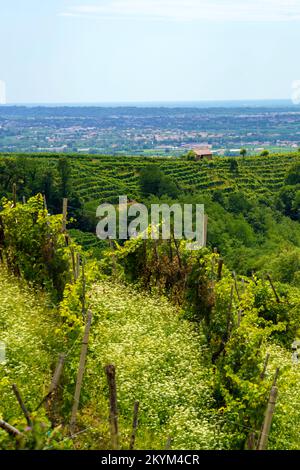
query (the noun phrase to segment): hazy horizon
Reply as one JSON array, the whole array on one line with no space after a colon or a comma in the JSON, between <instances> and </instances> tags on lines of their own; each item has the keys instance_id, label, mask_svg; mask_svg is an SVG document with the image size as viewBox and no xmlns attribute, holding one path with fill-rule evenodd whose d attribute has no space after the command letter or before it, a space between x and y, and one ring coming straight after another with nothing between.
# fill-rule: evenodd
<instances>
[{"instance_id":1,"label":"hazy horizon","mask_svg":"<svg viewBox=\"0 0 300 470\"><path fill-rule=\"evenodd\" d=\"M0 104L0 107L4 108L15 107L92 107L188 107L195 108L199 107L203 108L208 107L217 107L221 106L228 107L244 107L251 106L255 107L260 106L279 106L300 108L300 105L292 102L292 100L284 99L239 99L235 100L206 100L184 101L125 101L103 102L63 102L59 103L43 102L21 102Z\"/></svg>"}]
</instances>

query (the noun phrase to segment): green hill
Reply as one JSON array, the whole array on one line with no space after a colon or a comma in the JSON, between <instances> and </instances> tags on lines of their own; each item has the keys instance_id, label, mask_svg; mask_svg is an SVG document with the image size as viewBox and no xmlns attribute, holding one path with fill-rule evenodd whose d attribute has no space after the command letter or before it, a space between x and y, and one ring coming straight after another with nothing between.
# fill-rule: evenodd
<instances>
[{"instance_id":1,"label":"green hill","mask_svg":"<svg viewBox=\"0 0 300 470\"><path fill-rule=\"evenodd\" d=\"M134 199L140 196L139 177L140 171L145 167L152 165L158 165L165 174L171 176L183 191L213 191L217 189L227 192L239 190L244 190L249 193L254 191L259 195L264 196L279 190L282 186L287 172L292 165L300 162L300 152L295 153L250 157L234 157L230 158L216 157L211 161L194 162L179 158L163 158L91 156L74 155L66 157L70 164L74 192L84 201L110 202L115 200L116 196L125 194ZM50 155L37 155L32 156L24 155L26 159L30 158L41 163L47 161L48 167L55 167L60 156ZM0 163L5 158L13 159L17 158L12 154L0 155ZM237 168L232 167L233 160L239 164Z\"/></svg>"}]
</instances>

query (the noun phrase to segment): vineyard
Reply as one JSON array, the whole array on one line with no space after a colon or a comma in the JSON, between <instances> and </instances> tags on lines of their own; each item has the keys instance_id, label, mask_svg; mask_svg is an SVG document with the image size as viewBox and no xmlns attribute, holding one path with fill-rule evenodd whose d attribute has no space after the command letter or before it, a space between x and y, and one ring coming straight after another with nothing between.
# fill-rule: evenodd
<instances>
[{"instance_id":1,"label":"vineyard","mask_svg":"<svg viewBox=\"0 0 300 470\"><path fill-rule=\"evenodd\" d=\"M83 156L67 156L71 168L72 180L75 192L84 202L97 201L97 203L108 202L115 202L118 195L127 194L129 198L136 199L140 196L139 177L141 170L145 167L155 165L160 167L165 174L171 176L178 185L182 191L188 192L193 191L214 191L218 189L227 192L242 190L249 193L253 192L262 197L266 197L282 187L287 171L294 164L300 162L300 152L287 154L271 155L266 157L222 158L215 157L215 160L195 162L182 159L145 158L135 157ZM42 159L46 160L49 166L54 166L59 158L47 155L34 155L35 160ZM2 158L17 158L9 154L2 154ZM232 162L238 160L238 165L233 167Z\"/></svg>"},{"instance_id":2,"label":"vineyard","mask_svg":"<svg viewBox=\"0 0 300 470\"><path fill-rule=\"evenodd\" d=\"M0 211L0 316L2 353L0 367L0 449L170 449L213 450L300 449L299 428L300 416L298 351L300 330L300 239L297 203L299 153L282 155L196 162L181 159L154 159L104 157L2 156L0 160L2 201ZM98 242L92 230L84 231L76 226L73 217L85 224L99 202L116 202L119 195L126 194L132 200L173 200L170 196L145 195L141 180L144 168L160 168L159 178L172 178L178 192L174 200L183 202L192 195L198 202L204 197L208 214L208 246L194 252L186 250L186 241L118 240L113 243ZM294 204L283 206L287 193Z\"/></svg>"}]
</instances>

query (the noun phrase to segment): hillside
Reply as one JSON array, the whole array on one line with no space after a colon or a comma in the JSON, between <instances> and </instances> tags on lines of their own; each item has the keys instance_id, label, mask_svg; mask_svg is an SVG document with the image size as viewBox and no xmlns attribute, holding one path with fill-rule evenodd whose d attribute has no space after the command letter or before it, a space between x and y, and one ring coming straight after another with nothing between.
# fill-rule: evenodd
<instances>
[{"instance_id":1,"label":"hillside","mask_svg":"<svg viewBox=\"0 0 300 470\"><path fill-rule=\"evenodd\" d=\"M70 165L74 192L86 203L91 201L104 202L114 202L119 195L127 194L129 198L137 199L140 195L139 174L142 168L153 165L159 166L165 174L171 176L178 185L182 191L207 191L211 192L219 189L225 192L241 190L250 193L254 191L258 195L265 197L278 190L282 187L287 172L292 165L300 162L300 152L241 158L233 157L229 158L221 157L215 157L213 161L193 162L178 158L170 158L120 157L81 155L66 156ZM46 164L50 168L54 168L59 160L59 156L37 154L31 157L42 165ZM4 157L13 160L17 157L12 154L1 154L0 164ZM232 161L238 162L238 167L232 167ZM29 160L31 156L24 154L24 159Z\"/></svg>"},{"instance_id":2,"label":"hillside","mask_svg":"<svg viewBox=\"0 0 300 470\"><path fill-rule=\"evenodd\" d=\"M270 393L279 393L272 428L268 431L269 449L299 449L298 427L300 404L297 394L299 372L297 362L291 360L291 343L299 338L300 300L299 286L271 281L271 277L243 276L230 272L218 253L207 248L191 252L186 249L186 242L142 240L137 238L103 251L100 260L84 254L81 247L66 235L61 215L51 215L45 210L43 196L37 195L23 204L4 201L0 215L1 225L1 290L0 294L2 337L7 347L6 363L1 365L1 419L7 422L0 434L0 446L4 449L128 449L132 429L133 405L139 401L138 426L134 445L136 449L162 449L166 446L181 449L255 449L262 441L261 430ZM17 384L29 412L30 423L25 418L10 387ZM66 354L63 370L58 381L54 381L57 361L61 353ZM7 423L17 428L18 438L7 433ZM56 386L48 397L51 376ZM92 319L89 338L86 334L91 315ZM74 426L69 425L76 406ZM116 370L116 383L110 374ZM72 261L80 257L77 268Z\"/></svg>"}]
</instances>

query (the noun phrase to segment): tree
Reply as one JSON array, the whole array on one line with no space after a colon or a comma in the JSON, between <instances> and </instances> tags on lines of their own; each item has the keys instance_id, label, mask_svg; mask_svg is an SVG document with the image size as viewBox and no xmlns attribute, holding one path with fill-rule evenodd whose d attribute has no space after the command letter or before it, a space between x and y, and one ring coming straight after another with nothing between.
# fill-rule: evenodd
<instances>
[{"instance_id":1,"label":"tree","mask_svg":"<svg viewBox=\"0 0 300 470\"><path fill-rule=\"evenodd\" d=\"M157 195L159 193L159 189L160 183L162 177L162 173L159 167L152 165L154 166L149 166L144 168L141 172L140 182L142 193L146 196L153 194Z\"/></svg>"},{"instance_id":2,"label":"tree","mask_svg":"<svg viewBox=\"0 0 300 470\"><path fill-rule=\"evenodd\" d=\"M300 184L300 164L296 164L290 169L285 180L285 184L288 185L295 185Z\"/></svg>"},{"instance_id":3,"label":"tree","mask_svg":"<svg viewBox=\"0 0 300 470\"><path fill-rule=\"evenodd\" d=\"M240 151L240 155L243 157L245 157L247 153L247 150L244 148L243 147Z\"/></svg>"},{"instance_id":4,"label":"tree","mask_svg":"<svg viewBox=\"0 0 300 470\"><path fill-rule=\"evenodd\" d=\"M156 166L151 166L153 167L144 168L141 173L141 177L140 182L142 191L145 196L152 195L150 194L159 196L166 195L172 197L176 197L178 194L178 189L176 184L171 177L164 175L160 169Z\"/></svg>"},{"instance_id":5,"label":"tree","mask_svg":"<svg viewBox=\"0 0 300 470\"><path fill-rule=\"evenodd\" d=\"M239 214L241 213L246 215L252 207L251 202L250 204L248 197L242 192L237 192L239 191L231 193L230 193L228 197L228 207L229 211L233 213Z\"/></svg>"},{"instance_id":6,"label":"tree","mask_svg":"<svg viewBox=\"0 0 300 470\"><path fill-rule=\"evenodd\" d=\"M179 191L177 186L170 176L163 176L160 182L159 187L159 191L158 196L166 195L174 198L178 196Z\"/></svg>"},{"instance_id":7,"label":"tree","mask_svg":"<svg viewBox=\"0 0 300 470\"><path fill-rule=\"evenodd\" d=\"M185 156L187 160L191 161L195 161L196 159L196 153L192 150L190 150Z\"/></svg>"},{"instance_id":8,"label":"tree","mask_svg":"<svg viewBox=\"0 0 300 470\"><path fill-rule=\"evenodd\" d=\"M230 171L234 173L238 173L238 163L236 159L234 158L235 159L231 159L230 164Z\"/></svg>"},{"instance_id":9,"label":"tree","mask_svg":"<svg viewBox=\"0 0 300 470\"><path fill-rule=\"evenodd\" d=\"M260 156L265 157L269 155L269 151L267 150L263 150L260 154Z\"/></svg>"}]
</instances>

